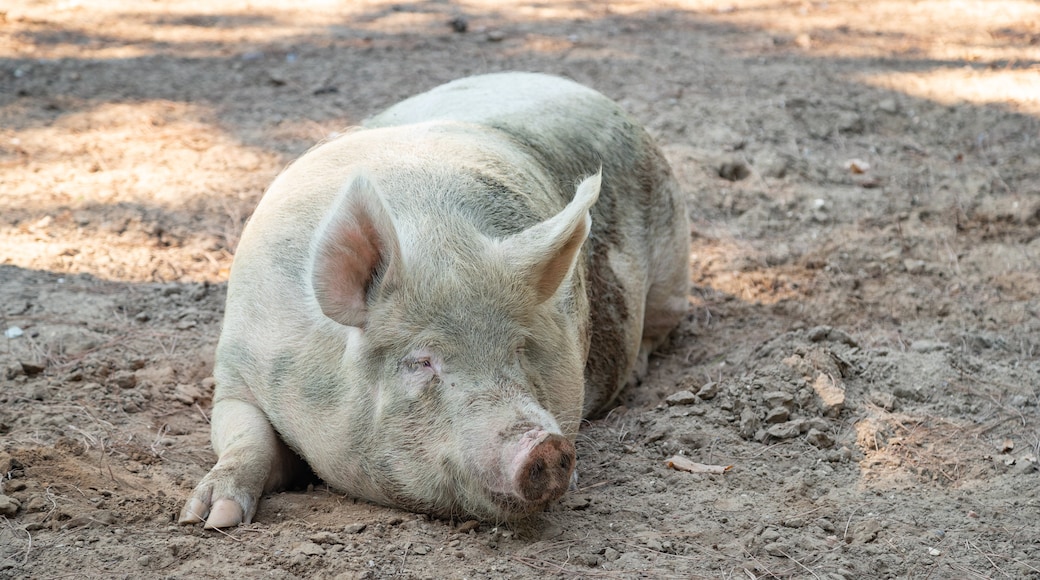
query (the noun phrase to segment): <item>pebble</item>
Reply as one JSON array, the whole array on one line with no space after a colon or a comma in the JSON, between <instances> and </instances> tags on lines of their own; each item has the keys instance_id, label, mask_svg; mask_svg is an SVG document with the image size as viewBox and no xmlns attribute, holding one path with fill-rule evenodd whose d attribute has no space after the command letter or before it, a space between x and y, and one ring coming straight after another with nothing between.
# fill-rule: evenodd
<instances>
[{"instance_id":1,"label":"pebble","mask_svg":"<svg viewBox=\"0 0 1040 580\"><path fill-rule=\"evenodd\" d=\"M174 388L173 398L184 404L189 405L193 404L198 399L202 398L202 395L198 388L193 385L187 384L179 384Z\"/></svg>"},{"instance_id":2,"label":"pebble","mask_svg":"<svg viewBox=\"0 0 1040 580\"><path fill-rule=\"evenodd\" d=\"M766 434L772 438L784 440L785 439L790 439L799 435L800 433L800 425L793 422L783 423L784 424L775 425L766 430Z\"/></svg>"},{"instance_id":3,"label":"pebble","mask_svg":"<svg viewBox=\"0 0 1040 580\"><path fill-rule=\"evenodd\" d=\"M822 414L827 417L835 417L839 415L845 403L845 391L840 382L827 374L819 373L816 378L813 384L813 388L819 399L819 404Z\"/></svg>"},{"instance_id":4,"label":"pebble","mask_svg":"<svg viewBox=\"0 0 1040 580\"><path fill-rule=\"evenodd\" d=\"M307 541L302 543L294 550L296 553L308 556L319 556L325 554L325 550L315 542Z\"/></svg>"},{"instance_id":5,"label":"pebble","mask_svg":"<svg viewBox=\"0 0 1040 580\"><path fill-rule=\"evenodd\" d=\"M898 102L893 98L883 98L878 103L878 109L885 113L892 114L898 113L899 109Z\"/></svg>"},{"instance_id":6,"label":"pebble","mask_svg":"<svg viewBox=\"0 0 1040 580\"><path fill-rule=\"evenodd\" d=\"M700 388L696 394L700 399L705 400L709 400L713 398L717 395L718 391L718 384L712 381L707 383Z\"/></svg>"},{"instance_id":7,"label":"pebble","mask_svg":"<svg viewBox=\"0 0 1040 580\"><path fill-rule=\"evenodd\" d=\"M770 407L777 407L784 406L786 407L793 406L794 400L794 396L789 393L781 391L773 391L764 394L763 398Z\"/></svg>"},{"instance_id":8,"label":"pebble","mask_svg":"<svg viewBox=\"0 0 1040 580\"><path fill-rule=\"evenodd\" d=\"M673 394L665 399L666 403L671 406L680 405L688 405L695 404L698 400L698 396L688 390L683 390Z\"/></svg>"},{"instance_id":9,"label":"pebble","mask_svg":"<svg viewBox=\"0 0 1040 580\"><path fill-rule=\"evenodd\" d=\"M869 393L869 400L874 404L882 408L887 411L893 411L896 406L896 399L895 395L889 392L881 391L873 391Z\"/></svg>"},{"instance_id":10,"label":"pebble","mask_svg":"<svg viewBox=\"0 0 1040 580\"><path fill-rule=\"evenodd\" d=\"M361 523L356 523L345 526L343 529L344 532L350 534L357 534L363 532L367 528L367 524Z\"/></svg>"},{"instance_id":11,"label":"pebble","mask_svg":"<svg viewBox=\"0 0 1040 580\"><path fill-rule=\"evenodd\" d=\"M137 383L137 377L132 371L117 371L110 379L113 384L123 389L127 389L135 387Z\"/></svg>"},{"instance_id":12,"label":"pebble","mask_svg":"<svg viewBox=\"0 0 1040 580\"><path fill-rule=\"evenodd\" d=\"M31 376L36 375L43 372L46 367L46 363L38 363L23 361L19 361L23 372L27 375Z\"/></svg>"},{"instance_id":13,"label":"pebble","mask_svg":"<svg viewBox=\"0 0 1040 580\"><path fill-rule=\"evenodd\" d=\"M463 16L457 16L448 22L449 24L455 33L463 33L467 32L469 26L468 19Z\"/></svg>"},{"instance_id":14,"label":"pebble","mask_svg":"<svg viewBox=\"0 0 1040 580\"><path fill-rule=\"evenodd\" d=\"M834 439L827 433L814 428L809 430L806 439L809 443L820 449L827 449L833 447L834 443Z\"/></svg>"},{"instance_id":15,"label":"pebble","mask_svg":"<svg viewBox=\"0 0 1040 580\"><path fill-rule=\"evenodd\" d=\"M790 418L790 411L784 407L775 407L768 412L765 418L765 423L770 424L784 423Z\"/></svg>"},{"instance_id":16,"label":"pebble","mask_svg":"<svg viewBox=\"0 0 1040 580\"><path fill-rule=\"evenodd\" d=\"M343 542L337 534L326 531L321 531L311 535L308 539L316 544L342 544Z\"/></svg>"},{"instance_id":17,"label":"pebble","mask_svg":"<svg viewBox=\"0 0 1040 580\"><path fill-rule=\"evenodd\" d=\"M25 333L20 327L16 326L11 326L5 330L5 338L12 339L20 337Z\"/></svg>"},{"instance_id":18,"label":"pebble","mask_svg":"<svg viewBox=\"0 0 1040 580\"><path fill-rule=\"evenodd\" d=\"M1008 405L1014 407L1019 408L1027 406L1029 402L1029 398L1025 396L1021 395L1013 395L1008 401Z\"/></svg>"},{"instance_id":19,"label":"pebble","mask_svg":"<svg viewBox=\"0 0 1040 580\"><path fill-rule=\"evenodd\" d=\"M916 340L911 343L910 348L912 351L920 353L927 353L941 351L948 349L949 345L945 342L930 340Z\"/></svg>"},{"instance_id":20,"label":"pebble","mask_svg":"<svg viewBox=\"0 0 1040 580\"><path fill-rule=\"evenodd\" d=\"M568 493L560 503L561 507L566 510L579 511L587 509L590 505L591 501L588 497L575 496Z\"/></svg>"},{"instance_id":21,"label":"pebble","mask_svg":"<svg viewBox=\"0 0 1040 580\"><path fill-rule=\"evenodd\" d=\"M13 517L21 505L19 501L12 497L4 495L0 495L0 515L7 517Z\"/></svg>"}]
</instances>

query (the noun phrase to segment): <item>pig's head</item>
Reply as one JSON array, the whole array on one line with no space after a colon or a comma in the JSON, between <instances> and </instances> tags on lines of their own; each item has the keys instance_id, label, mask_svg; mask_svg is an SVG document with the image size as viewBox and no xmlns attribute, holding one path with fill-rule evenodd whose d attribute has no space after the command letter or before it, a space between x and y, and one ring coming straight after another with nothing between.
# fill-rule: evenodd
<instances>
[{"instance_id":1,"label":"pig's head","mask_svg":"<svg viewBox=\"0 0 1040 580\"><path fill-rule=\"evenodd\" d=\"M597 174L580 183L573 200L555 216L508 235L487 236L481 212L455 207L443 210L444 199L394 216L371 180L356 176L316 235L312 279L315 296L325 316L343 325L359 329L354 372L359 384L344 386L364 393L333 436L351 442L341 455L316 472L330 483L361 498L442 516L471 515L505 521L541 510L568 490L576 462L574 445L584 394L584 343L580 336L584 289L573 277L591 222L589 210L598 197L601 179Z\"/></svg>"}]
</instances>

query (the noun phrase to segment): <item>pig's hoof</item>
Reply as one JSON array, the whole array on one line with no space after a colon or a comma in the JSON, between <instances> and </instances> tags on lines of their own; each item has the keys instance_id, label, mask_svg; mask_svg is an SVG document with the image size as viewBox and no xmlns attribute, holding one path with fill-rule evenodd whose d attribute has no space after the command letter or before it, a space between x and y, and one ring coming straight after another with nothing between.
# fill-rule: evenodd
<instances>
[{"instance_id":1,"label":"pig's hoof","mask_svg":"<svg viewBox=\"0 0 1040 580\"><path fill-rule=\"evenodd\" d=\"M204 491L200 494L197 489L196 495L190 498L182 510L178 521L182 524L193 524L205 521L204 529L209 529L231 527L244 523L248 523L245 510L239 502L234 499L220 498L210 504L210 497L199 497L209 495Z\"/></svg>"},{"instance_id":2,"label":"pig's hoof","mask_svg":"<svg viewBox=\"0 0 1040 580\"><path fill-rule=\"evenodd\" d=\"M236 526L244 522L244 510L236 501L228 499L220 499L215 502L206 521L204 528L207 529L222 528Z\"/></svg>"},{"instance_id":3,"label":"pig's hoof","mask_svg":"<svg viewBox=\"0 0 1040 580\"><path fill-rule=\"evenodd\" d=\"M215 468L198 485L180 513L179 524L191 524L205 522L205 529L224 528L250 522L254 513L257 499L262 488L262 482L254 494L248 487L238 483L230 470Z\"/></svg>"},{"instance_id":4,"label":"pig's hoof","mask_svg":"<svg viewBox=\"0 0 1040 580\"><path fill-rule=\"evenodd\" d=\"M549 435L532 448L517 473L516 490L525 501L538 504L547 503L561 497L569 488L576 460L575 448L569 440L560 435Z\"/></svg>"}]
</instances>

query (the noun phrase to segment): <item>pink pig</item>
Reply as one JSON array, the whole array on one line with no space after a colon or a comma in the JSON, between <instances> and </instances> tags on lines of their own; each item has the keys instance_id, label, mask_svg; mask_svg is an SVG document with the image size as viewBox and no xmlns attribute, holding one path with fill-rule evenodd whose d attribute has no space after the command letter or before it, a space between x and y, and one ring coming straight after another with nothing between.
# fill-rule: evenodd
<instances>
[{"instance_id":1,"label":"pink pig","mask_svg":"<svg viewBox=\"0 0 1040 580\"><path fill-rule=\"evenodd\" d=\"M366 126L316 147L287 168L271 185L245 229L231 271L224 324L216 355L212 442L219 459L188 499L179 521L215 528L251 522L262 493L283 487L308 466L334 489L365 500L431 514L509 520L540 511L567 491L576 471L575 440L581 419L608 407L621 389L644 374L649 353L665 339L687 310L688 227L683 198L668 165L645 131L611 100L574 82L541 74L507 73L464 78L404 101L368 121Z\"/></svg>"}]
</instances>

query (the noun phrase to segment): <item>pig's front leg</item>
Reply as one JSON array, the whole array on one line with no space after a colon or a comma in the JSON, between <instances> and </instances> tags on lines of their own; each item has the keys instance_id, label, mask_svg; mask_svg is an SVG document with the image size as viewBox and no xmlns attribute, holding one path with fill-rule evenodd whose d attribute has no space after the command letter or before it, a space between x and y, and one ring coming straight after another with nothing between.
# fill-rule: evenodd
<instances>
[{"instance_id":1,"label":"pig's front leg","mask_svg":"<svg viewBox=\"0 0 1040 580\"><path fill-rule=\"evenodd\" d=\"M197 486L180 514L179 522L183 524L197 523L205 520L205 529L228 527L251 522L262 493L286 485L302 466L303 462L280 439L262 411L252 403L234 399L223 399L214 404L212 416L212 443L219 461Z\"/></svg>"}]
</instances>

